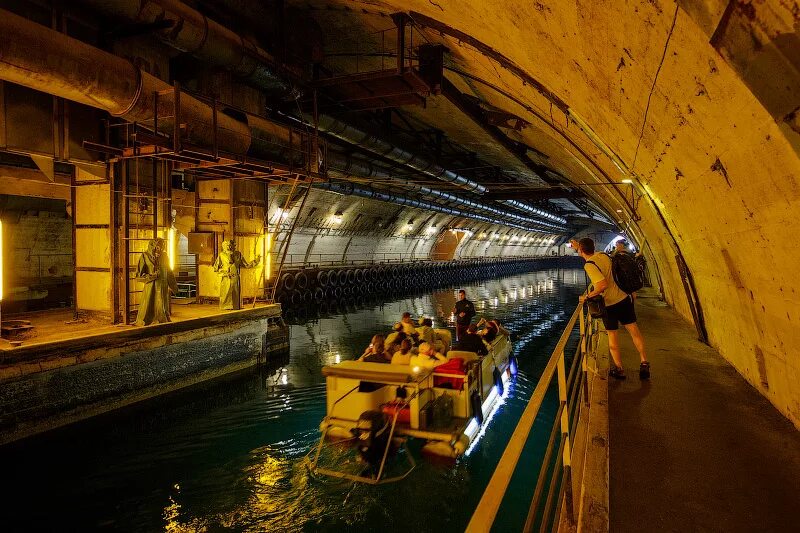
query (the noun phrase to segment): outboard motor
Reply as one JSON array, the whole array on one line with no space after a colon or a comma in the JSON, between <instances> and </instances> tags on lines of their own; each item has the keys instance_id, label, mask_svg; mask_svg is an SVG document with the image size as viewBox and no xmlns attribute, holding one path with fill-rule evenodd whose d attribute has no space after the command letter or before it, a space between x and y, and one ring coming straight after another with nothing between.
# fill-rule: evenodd
<instances>
[{"instance_id":1,"label":"outboard motor","mask_svg":"<svg viewBox=\"0 0 800 533\"><path fill-rule=\"evenodd\" d=\"M388 443L390 427L390 424L386 416L381 411L365 411L360 416L357 422L356 428L353 430L358 439L357 447L362 459L372 466L378 466L382 459Z\"/></svg>"}]
</instances>

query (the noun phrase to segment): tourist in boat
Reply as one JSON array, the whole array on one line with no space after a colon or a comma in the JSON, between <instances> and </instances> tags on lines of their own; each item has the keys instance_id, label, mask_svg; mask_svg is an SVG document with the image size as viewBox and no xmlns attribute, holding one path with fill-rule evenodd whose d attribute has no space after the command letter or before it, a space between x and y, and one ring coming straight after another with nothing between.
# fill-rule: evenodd
<instances>
[{"instance_id":1,"label":"tourist in boat","mask_svg":"<svg viewBox=\"0 0 800 533\"><path fill-rule=\"evenodd\" d=\"M434 329L434 341L433 345L436 350L441 353L446 354L450 349L452 342L452 335L451 331L447 329L442 328L440 329Z\"/></svg>"},{"instance_id":2,"label":"tourist in boat","mask_svg":"<svg viewBox=\"0 0 800 533\"><path fill-rule=\"evenodd\" d=\"M414 325L410 312L404 312L401 318L401 323L403 327L403 331L415 341L413 342L418 342L418 332Z\"/></svg>"},{"instance_id":3,"label":"tourist in boat","mask_svg":"<svg viewBox=\"0 0 800 533\"><path fill-rule=\"evenodd\" d=\"M412 344L410 339L406 338L401 341L399 348L393 355L391 360L391 364L398 365L409 365L412 355L411 351L412 349Z\"/></svg>"},{"instance_id":4,"label":"tourist in boat","mask_svg":"<svg viewBox=\"0 0 800 533\"><path fill-rule=\"evenodd\" d=\"M386 353L383 335L377 334L373 336L372 341L360 358L357 360L365 362L386 363L391 362Z\"/></svg>"},{"instance_id":5,"label":"tourist in boat","mask_svg":"<svg viewBox=\"0 0 800 533\"><path fill-rule=\"evenodd\" d=\"M484 325L484 328L478 332L485 342L491 343L496 339L498 335L508 335L509 333L506 329L502 327L498 321L493 319L487 320L483 318L475 325L478 327Z\"/></svg>"},{"instance_id":6,"label":"tourist in boat","mask_svg":"<svg viewBox=\"0 0 800 533\"><path fill-rule=\"evenodd\" d=\"M411 357L410 364L413 367L428 368L433 368L447 361L446 357L440 353L435 351L432 345L428 343L422 343L419 347L419 354Z\"/></svg>"},{"instance_id":7,"label":"tourist in boat","mask_svg":"<svg viewBox=\"0 0 800 533\"><path fill-rule=\"evenodd\" d=\"M426 342L432 345L434 344L435 338L433 327L432 328L433 323L431 318L421 317L419 320L419 325L416 329L418 336L418 340L421 342Z\"/></svg>"},{"instance_id":8,"label":"tourist in boat","mask_svg":"<svg viewBox=\"0 0 800 533\"><path fill-rule=\"evenodd\" d=\"M395 351L398 350L403 339L410 338L413 347L413 340L404 332L402 323L398 322L393 327L393 332L386 337L385 344L385 348L390 357Z\"/></svg>"},{"instance_id":9,"label":"tourist in boat","mask_svg":"<svg viewBox=\"0 0 800 533\"><path fill-rule=\"evenodd\" d=\"M481 336L477 334L477 326L474 324L470 324L467 328L466 333L458 341L455 346L455 350L473 352L479 355L488 355L488 349Z\"/></svg>"}]
</instances>

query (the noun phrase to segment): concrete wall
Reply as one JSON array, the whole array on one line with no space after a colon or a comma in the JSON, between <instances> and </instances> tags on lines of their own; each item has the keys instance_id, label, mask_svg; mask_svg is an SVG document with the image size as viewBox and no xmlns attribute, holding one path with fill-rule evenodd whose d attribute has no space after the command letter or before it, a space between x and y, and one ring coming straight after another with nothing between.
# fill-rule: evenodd
<instances>
[{"instance_id":1,"label":"concrete wall","mask_svg":"<svg viewBox=\"0 0 800 533\"><path fill-rule=\"evenodd\" d=\"M270 187L269 230L277 235L274 250L276 262L282 252L286 236L296 216L300 217L288 247L287 262L392 261L430 258L435 244L449 235L450 229L467 230L452 253L457 258L496 256L519 256L542 255L550 251L558 235L520 231L473 220L449 216L372 200L350 197L322 191L312 191L302 213L298 214L300 201L294 202L285 219L280 215L285 197L285 187L276 188ZM335 213L341 213L341 222L334 221Z\"/></svg>"},{"instance_id":2,"label":"concrete wall","mask_svg":"<svg viewBox=\"0 0 800 533\"><path fill-rule=\"evenodd\" d=\"M743 376L800 427L800 328L797 263L787 244L796 240L794 223L800 204L800 135L796 126L797 91L790 92L797 78L797 29L800 17L791 2L732 3L734 17L723 19L727 2L662 1L598 2L591 0L552 3L518 2L503 9L479 0L356 2L357 10L325 11L326 24L335 32L338 20L351 22L355 12L367 24L396 10L407 11L429 27L428 36L447 45L454 65L515 94L516 102L487 86L451 77L460 89L532 122L518 137L547 155L549 164L578 184L631 179L634 184L584 188L611 213L617 212L632 235L658 263L666 299L688 320L693 320L675 256L680 250L694 279L711 344L725 356ZM746 69L782 64L757 76ZM732 24L749 36L738 40L731 37ZM453 117L451 126L458 130L465 118ZM776 102L796 111L782 115ZM736 57L740 47L746 48L746 61ZM728 40L710 42L722 32ZM784 58L780 64L768 58Z\"/></svg>"},{"instance_id":3,"label":"concrete wall","mask_svg":"<svg viewBox=\"0 0 800 533\"><path fill-rule=\"evenodd\" d=\"M259 360L288 348L288 329L275 319L279 311L276 306L213 317L147 327L101 335L61 341L53 345L29 345L6 355L0 365L0 444L38 433L251 366Z\"/></svg>"}]
</instances>

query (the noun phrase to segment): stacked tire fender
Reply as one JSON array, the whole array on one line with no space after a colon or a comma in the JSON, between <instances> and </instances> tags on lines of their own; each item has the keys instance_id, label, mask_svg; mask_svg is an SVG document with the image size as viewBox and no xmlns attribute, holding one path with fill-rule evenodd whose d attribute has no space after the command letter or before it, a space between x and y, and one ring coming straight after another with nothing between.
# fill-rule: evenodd
<instances>
[{"instance_id":1,"label":"stacked tire fender","mask_svg":"<svg viewBox=\"0 0 800 533\"><path fill-rule=\"evenodd\" d=\"M569 257L544 256L540 257L498 259L477 258L445 261L421 261L406 263L379 263L357 266L313 267L284 271L277 281L276 301L280 303L286 317L291 319L293 314L308 314L311 309L317 315L337 314L365 307L369 301L389 295L396 297L451 286L459 286L479 281L550 268L562 268ZM569 267L575 261L567 261Z\"/></svg>"}]
</instances>

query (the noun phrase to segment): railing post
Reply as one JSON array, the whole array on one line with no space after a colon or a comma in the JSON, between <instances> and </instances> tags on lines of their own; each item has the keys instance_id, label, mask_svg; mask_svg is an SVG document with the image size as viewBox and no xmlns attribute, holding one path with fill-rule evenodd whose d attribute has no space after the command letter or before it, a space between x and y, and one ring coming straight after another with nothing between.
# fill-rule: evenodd
<instances>
[{"instance_id":1,"label":"railing post","mask_svg":"<svg viewBox=\"0 0 800 533\"><path fill-rule=\"evenodd\" d=\"M565 478L567 507L570 518L575 519L572 503L571 486L571 442L569 414L571 410L569 403L569 391L567 391L565 353L563 347L559 354L557 364L557 373L559 396L559 400L565 403L565 407L561 414L561 433L564 440L563 444L562 463L564 469L567 474ZM583 325L582 316L582 312L578 311L581 318L581 326ZM560 518L556 515L553 519L557 522ZM574 416L579 416L577 412Z\"/></svg>"}]
</instances>

